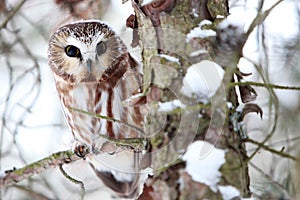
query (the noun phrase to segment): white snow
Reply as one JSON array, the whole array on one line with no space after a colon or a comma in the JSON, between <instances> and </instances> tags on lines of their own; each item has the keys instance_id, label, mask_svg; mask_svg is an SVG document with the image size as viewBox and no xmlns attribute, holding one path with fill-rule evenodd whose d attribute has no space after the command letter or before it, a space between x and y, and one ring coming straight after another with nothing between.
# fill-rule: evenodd
<instances>
[{"instance_id":1,"label":"white snow","mask_svg":"<svg viewBox=\"0 0 300 200\"><path fill-rule=\"evenodd\" d=\"M187 173L191 176L193 180L204 184L210 187L212 191L216 192L218 187L217 186L221 176L219 169L225 162L225 151L220 149L215 148L213 145L204 141L196 141L189 146L187 151L184 155L182 159L186 161L186 169Z\"/></svg>"},{"instance_id":2,"label":"white snow","mask_svg":"<svg viewBox=\"0 0 300 200\"><path fill-rule=\"evenodd\" d=\"M233 108L233 106L232 102L227 102L227 108L229 109Z\"/></svg>"},{"instance_id":3,"label":"white snow","mask_svg":"<svg viewBox=\"0 0 300 200\"><path fill-rule=\"evenodd\" d=\"M185 105L179 100L177 99L172 101L166 102L162 102L164 103L159 102L159 105L158 112L168 112L173 110L177 108L185 108Z\"/></svg>"},{"instance_id":4,"label":"white snow","mask_svg":"<svg viewBox=\"0 0 300 200\"><path fill-rule=\"evenodd\" d=\"M217 15L216 18L218 19L222 19L226 17L222 15L221 15Z\"/></svg>"},{"instance_id":5,"label":"white snow","mask_svg":"<svg viewBox=\"0 0 300 200\"><path fill-rule=\"evenodd\" d=\"M200 101L206 103L209 99L211 97L215 94L216 91L219 87L221 83L224 72L222 68L220 66L213 62L208 60L204 60L200 62L195 64L188 68L187 72L183 80L183 85L181 89L181 91L185 96L192 97L196 97L198 101Z\"/></svg>"},{"instance_id":6,"label":"white snow","mask_svg":"<svg viewBox=\"0 0 300 200\"><path fill-rule=\"evenodd\" d=\"M207 54L208 52L208 51L204 49L199 49L201 50L192 51L194 52L190 53L189 57L190 55L190 57L194 57L198 56L202 54Z\"/></svg>"},{"instance_id":7,"label":"white snow","mask_svg":"<svg viewBox=\"0 0 300 200\"><path fill-rule=\"evenodd\" d=\"M225 29L230 25L236 27L240 27L242 32L245 29L243 29L245 25L245 22L239 18L233 17L232 18L230 14L229 16L220 23L219 22L218 28L222 29L226 28Z\"/></svg>"},{"instance_id":8,"label":"white snow","mask_svg":"<svg viewBox=\"0 0 300 200\"><path fill-rule=\"evenodd\" d=\"M219 190L222 196L223 200L230 200L234 198L234 197L238 197L240 196L240 192L234 187L229 185L227 186L220 186L222 185L218 186L218 190Z\"/></svg>"},{"instance_id":9,"label":"white snow","mask_svg":"<svg viewBox=\"0 0 300 200\"><path fill-rule=\"evenodd\" d=\"M188 33L186 38L186 42L189 42L191 39L196 38L203 38L211 36L215 36L216 34L216 32L212 30L206 29L208 30L202 29L203 24L204 25L208 25L212 23L211 21L207 20L203 20L199 23L198 27L197 27L193 29Z\"/></svg>"},{"instance_id":10,"label":"white snow","mask_svg":"<svg viewBox=\"0 0 300 200\"><path fill-rule=\"evenodd\" d=\"M175 57L169 55L163 54L159 54L159 56L164 58L171 62L175 62L179 64L179 59Z\"/></svg>"},{"instance_id":11,"label":"white snow","mask_svg":"<svg viewBox=\"0 0 300 200\"><path fill-rule=\"evenodd\" d=\"M0 171L0 178L4 177L6 174L4 171Z\"/></svg>"},{"instance_id":12,"label":"white snow","mask_svg":"<svg viewBox=\"0 0 300 200\"><path fill-rule=\"evenodd\" d=\"M138 93L136 94L131 96L122 102L123 105L126 106L127 106L143 97L145 95L142 93Z\"/></svg>"},{"instance_id":13,"label":"white snow","mask_svg":"<svg viewBox=\"0 0 300 200\"><path fill-rule=\"evenodd\" d=\"M192 13L194 17L198 18L199 16L197 13L196 9L194 8L192 8Z\"/></svg>"},{"instance_id":14,"label":"white snow","mask_svg":"<svg viewBox=\"0 0 300 200\"><path fill-rule=\"evenodd\" d=\"M143 2L141 6L143 6L151 3L155 1L156 0L143 0Z\"/></svg>"}]
</instances>

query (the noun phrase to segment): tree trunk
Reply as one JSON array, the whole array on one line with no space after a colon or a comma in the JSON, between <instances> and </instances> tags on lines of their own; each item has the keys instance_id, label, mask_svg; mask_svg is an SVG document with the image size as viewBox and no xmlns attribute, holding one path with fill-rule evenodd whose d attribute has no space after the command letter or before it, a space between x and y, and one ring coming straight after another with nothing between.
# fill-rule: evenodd
<instances>
[{"instance_id":1,"label":"tree trunk","mask_svg":"<svg viewBox=\"0 0 300 200\"><path fill-rule=\"evenodd\" d=\"M232 80L233 73L236 69L236 65L225 73L223 84L208 103L201 103L193 97L188 97L182 93L183 80L190 66L204 60L212 60L213 55L218 55L215 37L192 38L190 41L187 37L188 33L202 21L206 19L214 22L206 29L215 29L220 20L216 16L224 16L225 19L228 14L228 2L220 0L169 0L165 1L156 1L150 4L142 6L137 2L133 2L135 10L135 19L131 21L132 27L137 28L134 35L140 37L132 42L137 44L141 47L144 70L144 91L147 95L147 101L150 112L146 129L151 142L151 151L154 174L152 178L147 181L143 194L139 199L223 199L220 190L214 191L208 186L202 183L194 181L185 169L186 163L181 159L188 146L196 140L203 140L212 144L217 148L226 150L225 162L220 169L221 175L219 185L236 187L242 197L250 196L249 185L249 180L246 151L240 134L236 133L233 127L235 110L238 104L235 91L229 88L229 84ZM173 102L178 99L185 106L178 106L174 109L161 112L163 102ZM225 102L231 102L232 106L229 111ZM194 56L193 52L201 51L206 52Z\"/></svg>"}]
</instances>

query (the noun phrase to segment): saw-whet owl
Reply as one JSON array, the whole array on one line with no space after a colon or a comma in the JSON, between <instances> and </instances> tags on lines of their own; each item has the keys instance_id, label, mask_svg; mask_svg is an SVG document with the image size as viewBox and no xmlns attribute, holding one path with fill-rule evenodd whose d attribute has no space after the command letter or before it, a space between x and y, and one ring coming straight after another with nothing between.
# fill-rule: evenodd
<instances>
[{"instance_id":1,"label":"saw-whet owl","mask_svg":"<svg viewBox=\"0 0 300 200\"><path fill-rule=\"evenodd\" d=\"M101 135L116 139L132 138L143 137L142 133L133 127L143 128L143 116L139 106L124 106L124 101L133 95L137 93L142 83L142 78L137 68L138 64L130 55L124 43L109 26L102 22L95 20L88 21L79 21L71 24L65 25L58 29L51 37L49 42L48 57L49 65L54 75L55 82L65 117L75 139L75 149L81 145L87 146L91 153L87 154L86 159L91 165L104 184L113 190L121 197L135 198L141 193L143 182L146 179L139 173L141 169L141 154L125 149L114 152L99 152L106 142ZM99 115L118 120L125 123L120 123L93 116L82 112L78 112L78 110ZM125 126L129 124L132 126Z\"/></svg>"}]
</instances>

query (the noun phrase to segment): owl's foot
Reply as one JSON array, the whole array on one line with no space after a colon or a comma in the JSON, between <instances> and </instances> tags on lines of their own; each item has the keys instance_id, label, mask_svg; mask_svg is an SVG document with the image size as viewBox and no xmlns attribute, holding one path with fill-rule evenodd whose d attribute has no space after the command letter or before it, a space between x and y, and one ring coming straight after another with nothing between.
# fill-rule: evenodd
<instances>
[{"instance_id":1,"label":"owl's foot","mask_svg":"<svg viewBox=\"0 0 300 200\"><path fill-rule=\"evenodd\" d=\"M90 151L88 147L77 141L75 141L73 145L73 148L72 149L75 154L79 157L81 158L85 158L85 157Z\"/></svg>"}]
</instances>

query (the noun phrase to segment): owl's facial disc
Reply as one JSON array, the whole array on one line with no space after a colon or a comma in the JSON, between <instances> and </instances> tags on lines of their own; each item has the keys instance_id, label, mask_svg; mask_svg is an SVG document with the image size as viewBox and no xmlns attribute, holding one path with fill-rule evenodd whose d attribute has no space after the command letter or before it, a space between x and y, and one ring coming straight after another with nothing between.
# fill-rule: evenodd
<instances>
[{"instance_id":1,"label":"owl's facial disc","mask_svg":"<svg viewBox=\"0 0 300 200\"><path fill-rule=\"evenodd\" d=\"M113 31L105 24L98 21L81 21L63 26L56 31L51 38L49 44L49 64L56 75L73 84L84 82L95 82L101 80L105 71L110 71L113 64L117 58L127 52L126 46L119 37L117 37Z\"/></svg>"},{"instance_id":2,"label":"owl's facial disc","mask_svg":"<svg viewBox=\"0 0 300 200\"><path fill-rule=\"evenodd\" d=\"M89 43L83 43L80 39L73 36L69 36L66 40L66 44L64 48L66 60L70 62L74 67L66 71L71 74L76 74L77 79L76 83L83 82L95 82L100 80L103 73L107 68L109 66L106 52L107 48L106 43L100 35L99 38L95 38L95 40Z\"/></svg>"},{"instance_id":3,"label":"owl's facial disc","mask_svg":"<svg viewBox=\"0 0 300 200\"><path fill-rule=\"evenodd\" d=\"M80 50L80 49L75 46L71 45L69 45L65 47L65 52L67 56L72 58L73 57L79 59L81 61L83 60L82 57ZM88 75L86 75L90 77L89 78L84 80L97 80L93 78L91 78L92 76L92 61L89 57L87 60L86 58L86 63Z\"/></svg>"}]
</instances>

